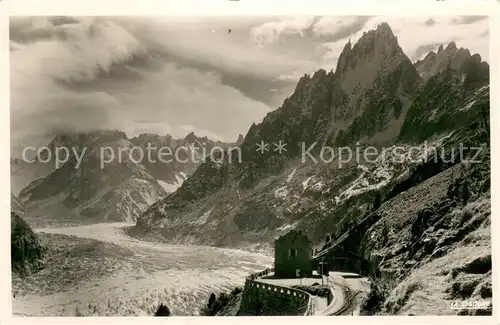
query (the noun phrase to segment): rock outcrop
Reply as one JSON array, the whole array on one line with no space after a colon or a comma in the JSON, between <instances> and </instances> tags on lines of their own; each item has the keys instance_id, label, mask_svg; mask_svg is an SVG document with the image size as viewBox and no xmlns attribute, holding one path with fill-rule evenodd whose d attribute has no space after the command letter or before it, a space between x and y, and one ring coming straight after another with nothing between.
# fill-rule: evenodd
<instances>
[{"instance_id":1,"label":"rock outcrop","mask_svg":"<svg viewBox=\"0 0 500 325\"><path fill-rule=\"evenodd\" d=\"M24 209L16 197L12 196L11 199L11 268L13 273L19 276L26 276L36 272L43 268L44 264L43 261L44 250L39 241L38 237L27 223L22 218L22 216Z\"/></svg>"}]
</instances>

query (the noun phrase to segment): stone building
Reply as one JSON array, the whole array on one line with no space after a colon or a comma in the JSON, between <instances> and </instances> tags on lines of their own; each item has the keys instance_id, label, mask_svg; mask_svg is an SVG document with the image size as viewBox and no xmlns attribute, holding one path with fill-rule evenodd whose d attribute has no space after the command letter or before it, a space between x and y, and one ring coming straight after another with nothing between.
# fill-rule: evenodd
<instances>
[{"instance_id":1,"label":"stone building","mask_svg":"<svg viewBox=\"0 0 500 325\"><path fill-rule=\"evenodd\" d=\"M302 276L312 276L312 253L311 242L305 235L297 231L293 230L275 240L275 262L274 260L275 277L280 278L294 278Z\"/></svg>"}]
</instances>

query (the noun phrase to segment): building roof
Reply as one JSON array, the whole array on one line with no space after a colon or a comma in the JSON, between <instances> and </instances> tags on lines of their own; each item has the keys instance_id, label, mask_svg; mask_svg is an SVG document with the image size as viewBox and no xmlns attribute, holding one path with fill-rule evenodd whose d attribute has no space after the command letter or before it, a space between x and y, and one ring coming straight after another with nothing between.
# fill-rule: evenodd
<instances>
[{"instance_id":1,"label":"building roof","mask_svg":"<svg viewBox=\"0 0 500 325\"><path fill-rule=\"evenodd\" d=\"M298 237L302 237L306 239L309 243L311 242L307 236L302 232L297 230L292 230L287 233L281 236L274 241L280 241L286 238L291 236Z\"/></svg>"}]
</instances>

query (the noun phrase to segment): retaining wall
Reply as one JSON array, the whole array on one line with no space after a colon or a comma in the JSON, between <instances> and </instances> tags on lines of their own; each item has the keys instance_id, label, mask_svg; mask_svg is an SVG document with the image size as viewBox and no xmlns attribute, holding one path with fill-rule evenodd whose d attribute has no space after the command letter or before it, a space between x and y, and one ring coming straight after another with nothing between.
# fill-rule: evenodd
<instances>
[{"instance_id":1,"label":"retaining wall","mask_svg":"<svg viewBox=\"0 0 500 325\"><path fill-rule=\"evenodd\" d=\"M311 315L311 295L304 291L298 289L259 282L258 279L269 272L269 269L247 278L243 292L243 296L238 314L240 316L303 316Z\"/></svg>"}]
</instances>

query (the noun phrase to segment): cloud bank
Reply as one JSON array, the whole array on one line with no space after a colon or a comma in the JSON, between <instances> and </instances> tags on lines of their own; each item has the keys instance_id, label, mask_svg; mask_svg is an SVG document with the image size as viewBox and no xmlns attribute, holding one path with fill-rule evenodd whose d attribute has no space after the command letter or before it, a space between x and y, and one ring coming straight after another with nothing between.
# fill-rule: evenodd
<instances>
[{"instance_id":1,"label":"cloud bank","mask_svg":"<svg viewBox=\"0 0 500 325\"><path fill-rule=\"evenodd\" d=\"M23 146L46 144L54 134L63 131L83 131L111 128L123 130L131 136L144 132L167 133L180 138L192 131L219 140L234 141L239 133L245 133L252 122L259 122L266 113L280 105L283 99L293 91L297 78L318 68L333 69L342 48L350 38L353 43L366 31L385 21L390 24L402 47L413 61L442 44L452 41L482 55L483 59L488 59L488 20L483 17L423 17L409 18L385 17L292 17L199 18L121 17L19 17L11 19L10 32L11 84L11 124L12 154L17 155Z\"/></svg>"}]
</instances>

